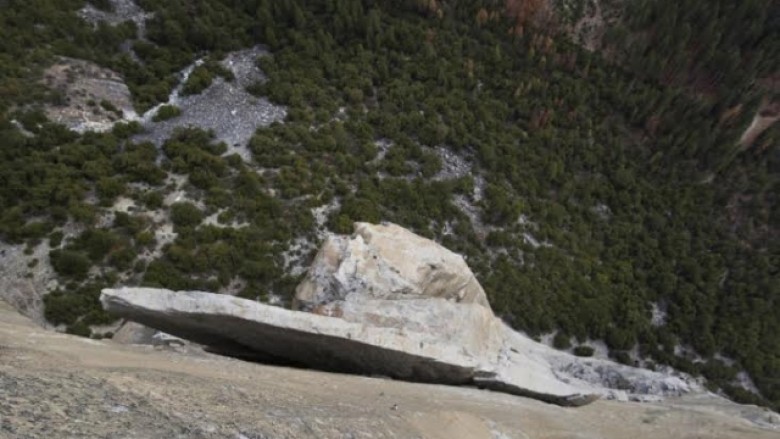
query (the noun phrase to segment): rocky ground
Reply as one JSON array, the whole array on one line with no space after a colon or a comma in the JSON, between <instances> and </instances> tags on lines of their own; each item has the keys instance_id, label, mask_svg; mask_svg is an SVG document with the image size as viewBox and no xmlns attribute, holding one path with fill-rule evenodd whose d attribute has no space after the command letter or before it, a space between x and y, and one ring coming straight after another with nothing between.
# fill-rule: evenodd
<instances>
[{"instance_id":1,"label":"rocky ground","mask_svg":"<svg viewBox=\"0 0 780 439\"><path fill-rule=\"evenodd\" d=\"M140 37L143 37L145 26L145 21L153 16L142 9L132 0L109 0L112 8L111 12L101 10L88 3L79 11L79 15L88 22L96 26L101 22L105 22L111 25L116 25L129 20L134 22L139 29Z\"/></svg>"},{"instance_id":2,"label":"rocky ground","mask_svg":"<svg viewBox=\"0 0 780 439\"><path fill-rule=\"evenodd\" d=\"M55 105L48 105L45 109L48 118L77 132L110 130L117 122L138 121L145 131L134 138L135 142L150 141L159 146L168 138L177 127L196 127L213 131L217 140L225 142L229 148L226 154L238 153L244 160L249 161L251 156L246 146L257 128L282 120L286 117L286 108L274 105L265 98L255 97L246 91L247 86L264 80L264 76L256 63L258 58L268 54L262 47L248 49L229 53L220 63L234 74L235 79L229 82L218 76L201 94L182 96L181 91L191 72L202 60L197 61L179 73L179 84L172 92L167 101L140 115L134 111L130 91L119 74L86 61L68 58L61 58L46 70L42 81L48 87L59 92L63 99ZM162 105L175 105L182 113L172 119L154 122L153 118Z\"/></svg>"},{"instance_id":3,"label":"rocky ground","mask_svg":"<svg viewBox=\"0 0 780 439\"><path fill-rule=\"evenodd\" d=\"M245 88L255 82L264 80L264 76L256 64L257 58L268 54L263 48L254 48L231 53L220 63L235 74L234 81L226 81L220 77L215 79L213 83L200 94L189 96L179 96L180 88L174 91L167 104L175 105L181 109L181 115L172 119L155 123L150 120L156 109L140 117L146 131L134 140L149 140L159 145L167 139L175 128L190 126L213 131L217 139L228 144L228 154L237 153L248 162L251 153L245 148L258 127L269 125L275 121L282 121L286 115L286 109L274 105L264 98L257 98L248 93ZM185 83L191 68L187 69L182 76L181 84Z\"/></svg>"},{"instance_id":4,"label":"rocky ground","mask_svg":"<svg viewBox=\"0 0 780 439\"><path fill-rule=\"evenodd\" d=\"M777 415L752 407L741 406L704 396L646 404L600 401L581 408L563 408L528 399L473 389L399 382L384 379L342 375L254 364L207 354L190 347L175 350L140 346L125 346L106 341L95 341L44 331L0 302L0 415L0 438L219 438L242 439L277 438L583 438L778 438L778 430L758 427L749 420L770 420Z\"/></svg>"},{"instance_id":5,"label":"rocky ground","mask_svg":"<svg viewBox=\"0 0 780 439\"><path fill-rule=\"evenodd\" d=\"M51 121L62 124L78 132L91 131L107 131L117 122L134 115L130 92L120 75L113 71L83 60L61 57L44 72L42 82L61 96L61 101L45 107L46 115Z\"/></svg>"}]
</instances>

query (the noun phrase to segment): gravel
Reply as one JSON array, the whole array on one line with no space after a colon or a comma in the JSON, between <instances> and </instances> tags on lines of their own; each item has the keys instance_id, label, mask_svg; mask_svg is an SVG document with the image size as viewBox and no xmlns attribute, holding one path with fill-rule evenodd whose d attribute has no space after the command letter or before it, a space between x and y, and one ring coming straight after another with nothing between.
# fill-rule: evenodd
<instances>
[{"instance_id":1,"label":"gravel","mask_svg":"<svg viewBox=\"0 0 780 439\"><path fill-rule=\"evenodd\" d=\"M256 59L269 53L260 47L230 53L221 63L233 72L236 78L229 82L220 77L216 78L210 86L200 94L189 96L179 96L180 88L174 91L167 103L178 106L181 110L181 115L172 119L155 123L150 120L155 110L141 116L146 132L135 137L136 141L148 140L160 146L178 127L197 127L213 131L217 139L226 143L228 147L228 154L237 153L246 161L252 156L246 146L258 127L267 126L277 121L283 121L286 116L286 108L274 105L265 98L258 98L248 93L244 87L266 79L256 64ZM194 65L183 71L181 85L185 82Z\"/></svg>"}]
</instances>

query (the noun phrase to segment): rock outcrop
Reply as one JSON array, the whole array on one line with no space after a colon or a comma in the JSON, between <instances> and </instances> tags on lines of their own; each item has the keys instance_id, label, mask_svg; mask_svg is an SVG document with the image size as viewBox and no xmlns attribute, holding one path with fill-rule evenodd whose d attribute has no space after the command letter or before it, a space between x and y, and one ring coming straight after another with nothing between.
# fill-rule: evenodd
<instances>
[{"instance_id":1,"label":"rock outcrop","mask_svg":"<svg viewBox=\"0 0 780 439\"><path fill-rule=\"evenodd\" d=\"M741 406L713 395L694 395L643 404L600 400L578 410L568 410L533 400L461 387L421 384L252 363L207 353L190 345L177 349L120 344L107 340L93 340L44 330L0 302L0 438L63 438L104 439L109 437L215 439L265 438L368 439L412 438L429 439L459 438L480 439L518 438L644 439L705 437L709 439L776 439L780 428L780 416L755 406Z\"/></svg>"},{"instance_id":2,"label":"rock outcrop","mask_svg":"<svg viewBox=\"0 0 780 439\"><path fill-rule=\"evenodd\" d=\"M46 115L51 121L62 124L73 130L80 132L89 131L109 131L115 122L135 115L130 92L121 75L113 71L83 60L61 57L44 72L43 83L63 97L57 105L45 105Z\"/></svg>"},{"instance_id":3,"label":"rock outcrop","mask_svg":"<svg viewBox=\"0 0 780 439\"><path fill-rule=\"evenodd\" d=\"M355 223L355 233L351 237L334 235L328 237L315 259L306 278L297 288L293 308L306 311L316 310L320 306L342 301L359 301L365 299L378 299L397 300L431 298L441 298L459 303L475 303L489 309L489 304L484 291L462 257L433 242L394 224L373 225L366 223Z\"/></svg>"},{"instance_id":4,"label":"rock outcrop","mask_svg":"<svg viewBox=\"0 0 780 439\"><path fill-rule=\"evenodd\" d=\"M482 358L483 348L473 344L480 351L471 351L458 344L440 343L432 333L413 333L387 328L366 326L331 317L292 311L230 296L199 292L178 292L140 288L135 289L105 290L102 298L104 306L109 310L144 324L207 346L213 350L269 361L304 365L325 370L377 374L412 380L449 383L467 383ZM482 312L480 308L472 307L462 315Z\"/></svg>"},{"instance_id":5,"label":"rock outcrop","mask_svg":"<svg viewBox=\"0 0 780 439\"><path fill-rule=\"evenodd\" d=\"M451 384L469 384L564 405L584 405L602 396L617 399L642 399L644 395L678 395L697 389L693 383L600 360L585 360L554 350L513 331L492 314L483 291L461 257L432 242L395 225L376 225L357 223L352 237L329 237L297 291L294 307L303 311L288 310L230 296L201 292L180 292L143 288L104 289L101 300L105 309L142 324L207 346L210 350L255 360L300 365L323 370L387 376L404 380Z\"/></svg>"}]
</instances>

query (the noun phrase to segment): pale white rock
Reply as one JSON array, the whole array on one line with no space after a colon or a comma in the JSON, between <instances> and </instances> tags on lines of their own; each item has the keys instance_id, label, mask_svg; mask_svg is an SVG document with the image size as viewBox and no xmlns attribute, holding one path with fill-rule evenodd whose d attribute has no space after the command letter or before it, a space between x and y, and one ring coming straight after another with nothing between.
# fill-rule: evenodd
<instances>
[{"instance_id":1,"label":"pale white rock","mask_svg":"<svg viewBox=\"0 0 780 439\"><path fill-rule=\"evenodd\" d=\"M185 345L186 341L178 337L163 332L157 331L152 338L152 344L156 346L166 346Z\"/></svg>"},{"instance_id":2,"label":"pale white rock","mask_svg":"<svg viewBox=\"0 0 780 439\"><path fill-rule=\"evenodd\" d=\"M602 359L583 359L548 347L512 330L493 314L481 287L461 256L393 224L374 225L357 222L353 236L329 236L296 292L294 307L305 312L288 310L226 295L197 292L177 292L144 288L104 289L101 300L105 309L137 322L206 346L212 351L251 359L299 365L325 370L387 376L405 380L453 384L468 384L563 405L581 406L601 397L610 399L648 401L702 390L692 380L624 366Z\"/></svg>"},{"instance_id":3,"label":"pale white rock","mask_svg":"<svg viewBox=\"0 0 780 439\"><path fill-rule=\"evenodd\" d=\"M419 236L395 224L380 224L356 223L352 237L332 236L328 238L314 260L306 278L298 287L293 305L294 309L309 310L334 301L353 300L360 298L387 299L395 300L429 298L441 298L460 303L475 303L490 309L485 293L461 256L448 250L433 241Z\"/></svg>"},{"instance_id":4,"label":"pale white rock","mask_svg":"<svg viewBox=\"0 0 780 439\"><path fill-rule=\"evenodd\" d=\"M499 391L508 386L522 385L522 390L518 387L509 393L523 394L552 402L559 402L548 397L552 394L569 392L583 395L598 395L603 398L621 401L628 400L644 402L656 401L668 397L675 397L690 393L700 393L705 390L692 378L683 374L676 376L632 367L602 359L578 357L552 348L504 326L504 345L499 354L499 358L493 370L495 377L476 376L475 383L488 382ZM545 391L535 392L541 388Z\"/></svg>"},{"instance_id":5,"label":"pale white rock","mask_svg":"<svg viewBox=\"0 0 780 439\"><path fill-rule=\"evenodd\" d=\"M145 288L104 289L101 300L105 309L140 323L206 346L212 351L256 360L307 366L316 369L384 376L405 380L451 384L469 384L513 394L527 396L563 405L583 405L597 398L591 387L581 387L560 380L545 358L535 358L507 334L512 332L485 307L474 303L459 303L437 299L406 301L375 300L366 302L366 308L353 315L353 302L345 302L342 318L288 310L236 297L202 292L182 292ZM416 320L416 326L401 323Z\"/></svg>"},{"instance_id":6,"label":"pale white rock","mask_svg":"<svg viewBox=\"0 0 780 439\"><path fill-rule=\"evenodd\" d=\"M387 376L405 380L452 384L468 384L563 405L582 405L601 397L619 400L652 401L702 390L694 384L679 378L596 359L582 359L547 347L513 331L482 306L434 299L406 301L372 300L364 302L365 309L358 309L355 302L345 302L340 316L329 316L288 310L230 296L200 292L180 292L143 288L105 289L101 298L105 309L140 323L206 346L212 351L258 360L301 365L324 370ZM415 325L403 323L417 320Z\"/></svg>"},{"instance_id":7,"label":"pale white rock","mask_svg":"<svg viewBox=\"0 0 780 439\"><path fill-rule=\"evenodd\" d=\"M101 297L104 308L143 324L233 355L288 362L320 369L383 375L410 380L459 384L468 383L475 371L485 359L483 354L487 347L477 344L441 343L436 334L388 327L377 327L309 313L292 311L230 296L200 292L181 292L144 288L105 289ZM482 306L464 306L464 314L489 312ZM442 306L461 307L441 300Z\"/></svg>"}]
</instances>

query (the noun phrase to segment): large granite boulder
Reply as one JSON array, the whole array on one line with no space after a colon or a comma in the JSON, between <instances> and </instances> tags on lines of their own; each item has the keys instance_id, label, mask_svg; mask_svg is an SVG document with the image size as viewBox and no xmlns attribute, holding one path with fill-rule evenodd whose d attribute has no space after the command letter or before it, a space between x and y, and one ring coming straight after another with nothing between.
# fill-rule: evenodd
<instances>
[{"instance_id":1,"label":"large granite boulder","mask_svg":"<svg viewBox=\"0 0 780 439\"><path fill-rule=\"evenodd\" d=\"M513 331L493 315L482 289L461 257L428 240L395 225L372 225L358 222L352 237L338 236L329 238L315 259L306 278L298 287L293 311L230 296L201 292L180 292L143 288L105 289L100 299L105 309L142 324L204 345L211 351L261 361L278 362L340 372L382 375L405 380L452 384L469 384L564 405L583 405L601 396L625 399L627 391L604 387L602 377L629 377L646 381L647 385L637 385L636 389L662 389L670 395L688 391L686 383L648 372L637 375L635 369L600 360L585 362L571 355L555 351Z\"/></svg>"},{"instance_id":2,"label":"large granite boulder","mask_svg":"<svg viewBox=\"0 0 780 439\"><path fill-rule=\"evenodd\" d=\"M399 300L440 298L459 303L475 303L489 309L489 304L484 291L461 256L450 251L433 241L419 236L395 224L376 225L365 223L356 223L352 237L333 235L326 240L309 270L306 279L297 287L293 309L320 312L325 311L319 307L337 302L371 299Z\"/></svg>"}]
</instances>

